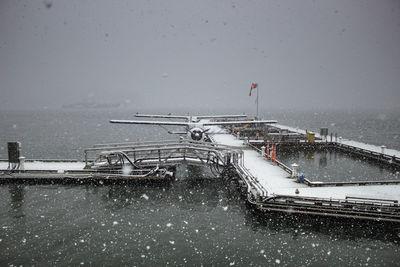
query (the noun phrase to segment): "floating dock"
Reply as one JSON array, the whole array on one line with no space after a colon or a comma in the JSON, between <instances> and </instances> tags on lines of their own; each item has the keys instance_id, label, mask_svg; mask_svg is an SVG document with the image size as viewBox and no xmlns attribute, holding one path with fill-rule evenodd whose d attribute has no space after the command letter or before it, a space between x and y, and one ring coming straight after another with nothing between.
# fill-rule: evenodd
<instances>
[{"instance_id":1,"label":"floating dock","mask_svg":"<svg viewBox=\"0 0 400 267\"><path fill-rule=\"evenodd\" d=\"M96 182L101 183L110 182L148 180L167 180L173 176L176 165L183 163L191 165L208 165L215 175L220 175L228 164L240 165L243 157L241 150L226 146L203 142L184 140L173 140L169 141L129 143L98 144L84 150L85 160L81 162L72 160L23 160L17 163L11 163L7 160L0 161L0 183L22 183L26 182L55 183L77 183Z\"/></svg>"},{"instance_id":2,"label":"floating dock","mask_svg":"<svg viewBox=\"0 0 400 267\"><path fill-rule=\"evenodd\" d=\"M219 133L212 136L213 142L240 148L244 154L244 167L251 182L244 185L247 189L249 201L259 209L265 211L282 211L292 213L298 213L340 217L366 219L396 222L400 222L400 181L366 181L333 183L311 182L306 179L299 183L297 177L292 174L296 171L278 161L274 162L268 159L262 151L250 144L255 143L264 144L264 140L243 140L227 132L222 133L220 129L214 131ZM345 141L349 149L357 153L366 148L353 141ZM378 148L369 145L370 151L366 151L369 155L378 153ZM392 154L391 158L396 157L398 151L386 150ZM379 157L384 159L388 154L379 153ZM305 134L305 131L296 130L295 134ZM279 126L286 129L289 127Z\"/></svg>"},{"instance_id":3,"label":"floating dock","mask_svg":"<svg viewBox=\"0 0 400 267\"><path fill-rule=\"evenodd\" d=\"M224 176L237 181L240 190L254 207L265 212L274 211L384 221L400 223L400 180L384 181L368 181L324 183L300 179L295 168L287 166L276 160L271 161L263 149L258 148L266 140L249 140L218 126L212 126L209 131L212 142L204 142L185 140L176 140L152 142L99 144L85 150L84 161L70 160L21 160L13 162L6 160L0 161L0 183L94 183L98 184L149 180L166 181L173 177L174 168L179 164L208 166L215 175ZM333 144L345 150L375 158L394 166L399 162L400 152L347 140L329 141L320 136L316 135L317 140L312 144ZM276 143L281 145L290 143L311 145L301 139L308 133L304 131L280 125L275 125L274 139L283 130L289 142ZM250 133L255 129L245 129Z\"/></svg>"},{"instance_id":4,"label":"floating dock","mask_svg":"<svg viewBox=\"0 0 400 267\"><path fill-rule=\"evenodd\" d=\"M42 160L25 160L23 169L10 169L8 161L4 160L0 160L0 184L10 183L33 184L81 184L92 183L99 184L123 182L142 180L163 180L173 175L165 169L155 168L149 169L131 170L127 172L120 170L87 169L85 162L69 160L56 160L50 159L46 160L40 159Z\"/></svg>"}]
</instances>

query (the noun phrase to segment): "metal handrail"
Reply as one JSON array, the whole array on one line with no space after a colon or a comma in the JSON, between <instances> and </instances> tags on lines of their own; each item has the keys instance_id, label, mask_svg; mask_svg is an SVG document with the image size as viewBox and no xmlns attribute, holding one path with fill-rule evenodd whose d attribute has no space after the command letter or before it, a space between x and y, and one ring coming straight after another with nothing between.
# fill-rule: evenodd
<instances>
[{"instance_id":1,"label":"metal handrail","mask_svg":"<svg viewBox=\"0 0 400 267\"><path fill-rule=\"evenodd\" d=\"M98 152L113 153L123 153L128 157L133 157L132 162L136 163L139 162L147 162L147 164L153 162L162 164L172 160L177 161L192 160L209 163L210 155L217 159L217 163L221 165L226 164L226 156L229 154L239 154L243 152L233 147L205 142L199 142L183 140L179 141L172 140L166 143L162 142L147 142L146 144L140 143L132 143L128 146L127 143L107 144L97 145L97 147L89 148L85 149L85 160L87 167L89 160L89 153L93 152L97 152L96 156L98 156Z\"/></svg>"}]
</instances>

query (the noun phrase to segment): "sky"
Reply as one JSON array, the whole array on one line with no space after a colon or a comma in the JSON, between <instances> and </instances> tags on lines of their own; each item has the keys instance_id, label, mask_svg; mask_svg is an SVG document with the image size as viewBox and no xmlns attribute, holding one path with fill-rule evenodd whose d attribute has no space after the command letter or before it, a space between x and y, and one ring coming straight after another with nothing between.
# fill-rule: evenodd
<instances>
[{"instance_id":1,"label":"sky","mask_svg":"<svg viewBox=\"0 0 400 267\"><path fill-rule=\"evenodd\" d=\"M249 97L251 82L258 83L260 108L290 108L294 107L323 108L400 108L400 0L358 0L292 1L246 0L241 1L189 0L134 0L109 1L101 0L0 0L0 109L55 108L77 103L118 103L125 107L146 108L207 108L253 107L257 93Z\"/></svg>"}]
</instances>

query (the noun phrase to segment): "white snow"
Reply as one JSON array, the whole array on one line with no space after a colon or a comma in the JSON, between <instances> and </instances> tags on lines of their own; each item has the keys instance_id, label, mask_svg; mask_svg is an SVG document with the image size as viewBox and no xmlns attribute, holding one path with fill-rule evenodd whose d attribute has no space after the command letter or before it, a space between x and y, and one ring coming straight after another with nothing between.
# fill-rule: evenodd
<instances>
[{"instance_id":1,"label":"white snow","mask_svg":"<svg viewBox=\"0 0 400 267\"><path fill-rule=\"evenodd\" d=\"M382 152L382 148L379 146L377 146L360 142L344 139L343 138L341 143L351 146L364 149L364 150L368 150L373 152L380 153ZM400 151L399 151L392 149L385 148L384 153L385 155L392 156L400 157Z\"/></svg>"},{"instance_id":2,"label":"white snow","mask_svg":"<svg viewBox=\"0 0 400 267\"><path fill-rule=\"evenodd\" d=\"M149 200L149 198L146 194L142 194L141 198L144 198L145 200Z\"/></svg>"},{"instance_id":3,"label":"white snow","mask_svg":"<svg viewBox=\"0 0 400 267\"><path fill-rule=\"evenodd\" d=\"M342 138L341 142L340 143L351 146L378 153L382 153L382 149L381 146L378 146L355 141ZM279 124L275 124L272 126L282 129L287 129L287 130L302 134L306 134L306 131L304 130L288 126ZM389 156L393 156L400 157L400 151L395 150L393 149L385 148L384 154ZM315 133L315 137L316 137L320 138L321 136L317 133ZM330 140L329 137L328 140Z\"/></svg>"},{"instance_id":4,"label":"white snow","mask_svg":"<svg viewBox=\"0 0 400 267\"><path fill-rule=\"evenodd\" d=\"M239 140L234 137L233 135L224 133L219 133L221 134L214 134L212 135L212 139L217 143L234 147L244 148L244 144L243 140Z\"/></svg>"},{"instance_id":5,"label":"white snow","mask_svg":"<svg viewBox=\"0 0 400 267\"><path fill-rule=\"evenodd\" d=\"M367 186L354 186L332 187L313 187L299 188L299 194L295 194L295 189L291 188L280 188L275 190L275 194L280 195L294 195L306 197L333 198L331 199L345 199L346 196L351 197L375 198L379 199L396 200L400 200L400 185L369 185Z\"/></svg>"},{"instance_id":6,"label":"white snow","mask_svg":"<svg viewBox=\"0 0 400 267\"><path fill-rule=\"evenodd\" d=\"M234 146L243 150L244 154L244 165L254 177L256 177L261 185L267 190L268 196L277 195L284 195L325 198L340 199L344 199L348 196L353 196L369 198L396 200L400 200L400 185L380 185L356 186L326 187L309 187L305 184L297 183L294 178L289 178L290 175L281 168L262 157L260 153L252 149L245 146L241 140L237 140L232 134L214 134L212 139L216 142L225 145ZM298 195L295 193L297 188L299 191Z\"/></svg>"},{"instance_id":7,"label":"white snow","mask_svg":"<svg viewBox=\"0 0 400 267\"><path fill-rule=\"evenodd\" d=\"M85 162L54 162L34 161L29 161L24 163L25 170L55 170L59 171L70 170L83 170L85 166ZM6 170L8 167L8 162L4 161L0 161L0 170Z\"/></svg>"},{"instance_id":8,"label":"white snow","mask_svg":"<svg viewBox=\"0 0 400 267\"><path fill-rule=\"evenodd\" d=\"M132 167L129 165L124 165L122 169L123 174L125 175L129 175L132 171Z\"/></svg>"}]
</instances>

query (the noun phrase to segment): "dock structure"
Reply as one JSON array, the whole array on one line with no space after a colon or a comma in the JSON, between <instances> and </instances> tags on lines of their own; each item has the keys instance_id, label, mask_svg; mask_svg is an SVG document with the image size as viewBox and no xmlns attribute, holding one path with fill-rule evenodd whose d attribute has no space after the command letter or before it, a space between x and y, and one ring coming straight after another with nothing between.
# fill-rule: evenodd
<instances>
[{"instance_id":1,"label":"dock structure","mask_svg":"<svg viewBox=\"0 0 400 267\"><path fill-rule=\"evenodd\" d=\"M187 140L171 140L154 142L99 144L84 150L84 160L26 160L19 156L18 144L15 154L7 161L0 161L0 183L81 183L93 182L101 184L109 182L125 182L147 180L165 181L173 177L174 168L179 164L208 166L215 175L236 179L241 192L246 196L247 201L263 212L273 211L385 221L400 223L400 181L396 180L385 181L317 182L313 182L298 176L295 167L290 168L276 159L276 155L269 161L269 154L258 148L265 140L253 140L243 139L239 134L235 135L220 126L212 126L208 129L211 142L206 142ZM280 125L266 126L268 132L273 126L272 135L276 141L283 130L286 142L278 142L274 144L286 144L294 142L298 144L336 144L342 148L379 158L382 162L397 163L400 152L382 148L379 154L378 147L371 146L367 147L358 143L345 140L327 142L323 137L316 135L317 140L306 142L300 139L307 133L297 129ZM265 129L256 124L257 131ZM251 126L245 131L252 132ZM389 154L393 154L389 160Z\"/></svg>"},{"instance_id":2,"label":"dock structure","mask_svg":"<svg viewBox=\"0 0 400 267\"><path fill-rule=\"evenodd\" d=\"M176 165L183 163L190 165L207 165L215 175L221 175L228 165L241 166L243 161L243 154L241 150L220 144L185 140L165 140L167 141L130 143L98 144L84 150L86 159L82 162L70 160L25 160L14 168L10 168L10 163L5 160L0 162L0 183L39 182L49 182L53 183L76 182L80 183L96 181L107 182L149 180L167 180L172 177Z\"/></svg>"},{"instance_id":3,"label":"dock structure","mask_svg":"<svg viewBox=\"0 0 400 267\"><path fill-rule=\"evenodd\" d=\"M219 133L212 136L213 142L236 147L243 151L244 159L243 167L249 175L247 176L255 183L262 186L262 190L247 183L247 189L249 201L255 205L258 209L265 211L283 211L291 213L298 213L353 218L376 220L395 222L400 222L400 181L373 182L363 181L358 182L326 183L305 181L299 183L297 178L292 176L294 170L278 161L274 163L267 159L263 153L255 147L252 147L249 141L239 139L228 132L223 133L219 129ZM243 175L239 174L241 179Z\"/></svg>"},{"instance_id":4,"label":"dock structure","mask_svg":"<svg viewBox=\"0 0 400 267\"><path fill-rule=\"evenodd\" d=\"M110 183L125 182L141 180L164 180L173 174L166 169L157 167L156 168L130 169L127 173L122 170L108 169L89 169L85 168L85 162L76 160L65 160L42 159L38 160L25 160L23 168L12 169L8 168L8 161L4 160L0 160L0 184L18 183L21 184L78 184L95 183L99 184Z\"/></svg>"},{"instance_id":5,"label":"dock structure","mask_svg":"<svg viewBox=\"0 0 400 267\"><path fill-rule=\"evenodd\" d=\"M332 134L323 136L320 134L301 129L279 124L275 124L260 128L253 127L236 129L230 129L230 132L242 140L248 139L249 143L257 147L265 146L268 142L279 147L291 148L295 149L302 148L324 148L333 149L355 156L380 163L395 168L400 168L400 151L388 148L384 145L378 146L347 139ZM309 136L312 136L312 140L309 140Z\"/></svg>"}]
</instances>

